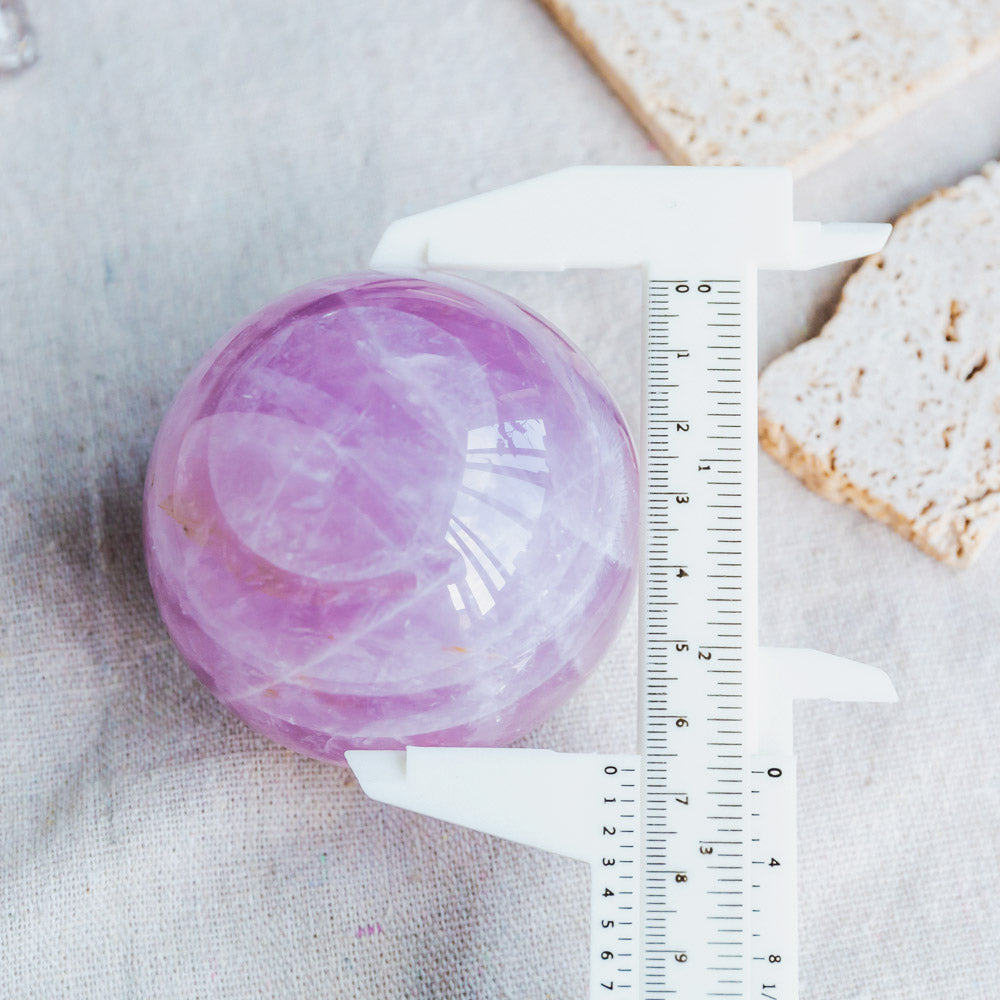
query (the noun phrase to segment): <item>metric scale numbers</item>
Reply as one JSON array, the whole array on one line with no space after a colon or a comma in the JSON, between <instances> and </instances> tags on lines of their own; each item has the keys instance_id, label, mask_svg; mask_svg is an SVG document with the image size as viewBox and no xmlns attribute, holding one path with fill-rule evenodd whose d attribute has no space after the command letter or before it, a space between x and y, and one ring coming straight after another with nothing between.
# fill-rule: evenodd
<instances>
[{"instance_id":1,"label":"metric scale numbers","mask_svg":"<svg viewBox=\"0 0 1000 1000\"><path fill-rule=\"evenodd\" d=\"M639 921L638 854L640 813L638 800L640 771L637 757L608 758L603 764L598 760L595 768L594 801L596 806L594 828L599 831L600 857L592 862L591 943L593 981L601 994L634 996L633 983L637 965L636 930Z\"/></svg>"}]
</instances>

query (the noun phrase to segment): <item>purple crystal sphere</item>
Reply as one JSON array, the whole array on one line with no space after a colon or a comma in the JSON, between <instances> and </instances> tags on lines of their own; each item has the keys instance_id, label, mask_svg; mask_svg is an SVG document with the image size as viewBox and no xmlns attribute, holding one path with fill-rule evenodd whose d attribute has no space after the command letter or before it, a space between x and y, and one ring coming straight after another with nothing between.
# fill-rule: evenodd
<instances>
[{"instance_id":1,"label":"purple crystal sphere","mask_svg":"<svg viewBox=\"0 0 1000 1000\"><path fill-rule=\"evenodd\" d=\"M431 745L503 746L534 727L571 694L604 653L627 609L637 556L638 482L635 456L624 420L590 365L556 330L507 296L460 278L371 273L334 278L299 289L245 320L204 358L182 387L160 427L149 464L144 501L144 535L151 585L169 633L200 679L248 725L298 752L343 763L345 750Z\"/></svg>"}]
</instances>

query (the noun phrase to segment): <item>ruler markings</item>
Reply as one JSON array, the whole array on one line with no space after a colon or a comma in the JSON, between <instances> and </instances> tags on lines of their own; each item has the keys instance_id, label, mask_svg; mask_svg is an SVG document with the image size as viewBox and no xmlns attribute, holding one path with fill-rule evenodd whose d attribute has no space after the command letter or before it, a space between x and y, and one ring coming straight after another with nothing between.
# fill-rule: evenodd
<instances>
[{"instance_id":1,"label":"ruler markings","mask_svg":"<svg viewBox=\"0 0 1000 1000\"><path fill-rule=\"evenodd\" d=\"M740 328L740 279L648 281L647 318L645 527L648 540L644 603L643 740L646 837L643 854L646 956L643 962L644 995L739 996L721 987L741 982L730 975L743 970L743 952L732 953L732 943L696 931L724 918L742 938L745 904L724 902L730 913L684 889L705 865L720 838L697 836L699 824L734 820L740 816L691 811L692 799L675 789L706 786L705 800L736 799L718 804L740 810L743 792L725 786L742 784L742 753L719 754L716 747L742 751L742 728L723 732L734 740L704 739L698 752L689 733L699 717L731 726L742 724L737 704L713 705L707 698L740 699L740 692L712 689L742 686L742 679L724 680L718 675L740 678L743 666L739 656L719 657L718 652L739 652L742 627L742 558L742 518L725 512L741 509L742 489L742 461L737 455L746 445L741 423L735 423L744 393L730 387L744 368L738 343L706 343L709 327ZM683 639L666 638L674 619L698 630ZM717 834L742 833L742 827L712 825ZM733 667L703 667L713 656ZM742 889L716 890L740 901ZM659 959L659 955L674 955L676 969ZM729 352L717 361L705 351ZM720 758L733 759L735 764L714 764ZM740 335L715 333L719 340ZM691 380L701 383L692 395ZM674 745L686 752L665 752ZM691 993L694 983L706 992Z\"/></svg>"}]
</instances>

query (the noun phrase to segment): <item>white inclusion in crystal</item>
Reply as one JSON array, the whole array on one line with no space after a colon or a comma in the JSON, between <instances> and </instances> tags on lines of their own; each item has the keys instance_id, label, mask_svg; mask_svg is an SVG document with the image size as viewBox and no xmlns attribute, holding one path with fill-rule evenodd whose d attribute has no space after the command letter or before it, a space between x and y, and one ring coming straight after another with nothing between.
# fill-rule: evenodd
<instances>
[{"instance_id":1,"label":"white inclusion in crystal","mask_svg":"<svg viewBox=\"0 0 1000 1000\"><path fill-rule=\"evenodd\" d=\"M327 505L327 501L322 496L312 496L308 495L294 501L290 505L291 509L308 511L309 510L323 510Z\"/></svg>"}]
</instances>

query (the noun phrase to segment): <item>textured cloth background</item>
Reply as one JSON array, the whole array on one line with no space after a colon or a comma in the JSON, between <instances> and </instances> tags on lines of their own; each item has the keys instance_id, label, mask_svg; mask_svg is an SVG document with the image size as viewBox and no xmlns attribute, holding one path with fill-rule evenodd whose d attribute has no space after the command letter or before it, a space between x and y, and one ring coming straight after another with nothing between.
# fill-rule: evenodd
<instances>
[{"instance_id":1,"label":"textured cloth background","mask_svg":"<svg viewBox=\"0 0 1000 1000\"><path fill-rule=\"evenodd\" d=\"M296 756L256 736L220 709L174 653L153 606L140 551L139 502L147 451L170 398L198 357L235 321L294 285L362 266L386 224L400 216L573 163L659 163L662 159L558 29L532 1L191 0L151 3L31 0L42 58L35 68L0 83L0 872L0 996L7 998L405 998L409 1000L571 1000L585 995L587 874L583 866L367 801L347 772ZM766 459L761 459L762 642L817 647L887 668L902 695L899 706L807 705L799 712L802 982L804 998L995 997L1000 994L1000 647L1000 542L962 575L935 564L879 525L817 499ZM1000 68L992 70L798 184L800 218L882 220L934 185L953 182L1000 152ZM638 415L638 276L629 274L491 276L558 324L593 358L634 423ZM627 629L587 687L524 744L569 751L634 749L635 628ZM762 362L818 329L847 269L809 274L762 278Z\"/></svg>"}]
</instances>

